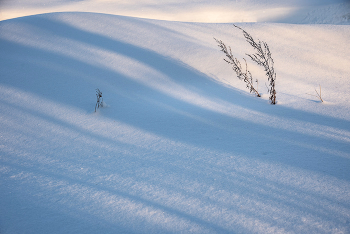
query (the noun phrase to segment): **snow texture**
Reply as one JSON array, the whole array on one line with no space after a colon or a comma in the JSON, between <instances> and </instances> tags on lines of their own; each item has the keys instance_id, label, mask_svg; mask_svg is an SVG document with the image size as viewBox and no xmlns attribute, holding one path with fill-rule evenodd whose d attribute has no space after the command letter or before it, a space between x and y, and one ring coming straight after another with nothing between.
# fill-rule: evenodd
<instances>
[{"instance_id":1,"label":"snow texture","mask_svg":"<svg viewBox=\"0 0 350 234\"><path fill-rule=\"evenodd\" d=\"M350 34L348 1L256 1L194 1L120 1L96 0L76 1L54 0L48 1L34 0L26 1L1 1L0 42L0 233L233 233L350 233L350 48L348 44ZM257 39L267 42L275 62L277 105L269 104L264 71L247 58L246 54L255 52L245 40L240 30L232 26L233 21ZM254 78L259 80L258 89L263 94L260 99L251 94L223 60L224 56L213 37L224 41L241 62L245 57ZM102 91L104 105L95 112L96 88ZM323 102L315 97L321 86Z\"/></svg>"}]
</instances>

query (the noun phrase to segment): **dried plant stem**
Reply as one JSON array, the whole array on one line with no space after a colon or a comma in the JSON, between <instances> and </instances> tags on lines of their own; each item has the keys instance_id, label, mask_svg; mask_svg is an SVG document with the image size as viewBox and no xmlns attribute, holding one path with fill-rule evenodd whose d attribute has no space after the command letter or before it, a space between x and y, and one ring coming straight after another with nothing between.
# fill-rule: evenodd
<instances>
[{"instance_id":1,"label":"dried plant stem","mask_svg":"<svg viewBox=\"0 0 350 234\"><path fill-rule=\"evenodd\" d=\"M232 52L231 47L227 47L222 41L215 38L214 38L218 44L218 45L221 49L221 51L225 53L225 54L227 58L223 60L232 66L232 68L235 72L238 78L246 83L246 87L250 90L251 93L255 93L258 97L262 97L261 96L253 84L253 79L251 74L247 67L247 63L245 59L243 57L246 66L245 71L242 71L242 67L241 64L238 59L233 56Z\"/></svg>"},{"instance_id":2,"label":"dried plant stem","mask_svg":"<svg viewBox=\"0 0 350 234\"><path fill-rule=\"evenodd\" d=\"M319 84L320 91L319 89L319 93L315 88L315 91L317 95L310 94L306 93L309 95L319 98L321 102L324 102L321 95L321 87Z\"/></svg>"},{"instance_id":3,"label":"dried plant stem","mask_svg":"<svg viewBox=\"0 0 350 234\"><path fill-rule=\"evenodd\" d=\"M96 92L97 102L95 106L95 113L97 109L97 108L102 107L103 107L103 103L102 92L98 89L96 89Z\"/></svg>"},{"instance_id":4,"label":"dried plant stem","mask_svg":"<svg viewBox=\"0 0 350 234\"><path fill-rule=\"evenodd\" d=\"M242 31L244 36L246 40L257 52L254 54L247 54L252 60L258 64L258 65L263 66L267 76L270 83L269 94L270 92L270 98L271 104L276 104L276 93L275 86L276 74L274 70L274 62L271 56L271 53L269 47L266 42L264 42L259 40L256 42L250 34L241 28L235 25L234 26Z\"/></svg>"}]
</instances>

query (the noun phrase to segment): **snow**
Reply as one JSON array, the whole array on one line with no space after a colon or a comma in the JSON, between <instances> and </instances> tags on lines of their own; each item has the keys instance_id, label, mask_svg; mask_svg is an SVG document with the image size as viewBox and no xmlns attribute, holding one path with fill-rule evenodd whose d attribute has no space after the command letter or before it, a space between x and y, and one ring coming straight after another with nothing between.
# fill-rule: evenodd
<instances>
[{"instance_id":1,"label":"snow","mask_svg":"<svg viewBox=\"0 0 350 234\"><path fill-rule=\"evenodd\" d=\"M350 233L350 82L350 49L347 45L350 35L348 1L255 1L173 1L119 1L97 0L75 1L54 0L8 1L1 1L0 43L0 233L284 233ZM233 22L255 37L268 43L275 61L277 105L269 104L264 71L249 60L245 54L254 52L238 29L233 27ZM224 56L213 37L223 40L242 62L245 57L254 78L259 80L258 90L263 94L260 99L251 94L223 60ZM95 111L97 87L103 94L104 107ZM323 102L314 96L321 85Z\"/></svg>"},{"instance_id":2,"label":"snow","mask_svg":"<svg viewBox=\"0 0 350 234\"><path fill-rule=\"evenodd\" d=\"M20 0L2 0L0 3L0 20L15 18L28 15L32 15L53 12L94 12L135 17L172 21L225 23L228 22L273 22L294 23L349 24L350 16L350 5L348 0L286 0L282 1L278 0L221 0L217 1L205 0L165 0L161 1L149 0L120 0L118 1L110 0L32 0L24 2Z\"/></svg>"}]
</instances>

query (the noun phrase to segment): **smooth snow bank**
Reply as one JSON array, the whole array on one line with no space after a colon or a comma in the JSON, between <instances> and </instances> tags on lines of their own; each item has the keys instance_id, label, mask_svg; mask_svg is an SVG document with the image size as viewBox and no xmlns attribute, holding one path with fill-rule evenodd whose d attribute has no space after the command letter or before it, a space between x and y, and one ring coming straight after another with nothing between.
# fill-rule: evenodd
<instances>
[{"instance_id":1,"label":"smooth snow bank","mask_svg":"<svg viewBox=\"0 0 350 234\"><path fill-rule=\"evenodd\" d=\"M310 143L284 142L287 138L276 140L282 146L265 147L261 145L264 137L260 132L259 137L248 137L250 130L240 129L239 135L226 133L239 130L233 121L220 124L235 126L226 131L189 118L183 117L183 121L190 121L197 125L187 125L177 119L168 122L154 113L163 123L160 127L170 129L170 123L182 128L167 135L172 138L179 134L191 134L202 139L203 146L192 145L185 137L180 141L146 131L114 118L88 114L77 109L8 87L2 87L1 91L8 99L2 97L1 112L2 123L1 172L1 227L2 233L94 233L98 232L109 233L261 233L301 233L345 233L349 231L349 197L350 189L348 178L342 179L327 175L336 164L336 170L346 170L348 166L339 164L339 159L330 152L320 152L316 149L307 149ZM251 140L260 147L249 153L242 149L250 145L241 141L242 137ZM309 159L316 164L307 169L298 163L308 164ZM290 160L301 161L289 167ZM332 157L331 161L325 164L325 157ZM143 110L141 114L151 114ZM322 168L322 172L314 172ZM271 134L265 134L271 139ZM283 157L293 157L287 160Z\"/></svg>"},{"instance_id":2,"label":"smooth snow bank","mask_svg":"<svg viewBox=\"0 0 350 234\"><path fill-rule=\"evenodd\" d=\"M90 13L57 13L21 18L0 22L0 208L0 233L267 233L346 233L350 231L350 109L349 98L350 50L346 45L350 34L350 26L342 25L238 24L254 36L269 43L274 58L277 75L277 106L269 105L264 89L265 78L262 69L249 63L254 77L259 79L263 99L251 96L226 63L213 38L221 39L231 46L239 60L250 50L240 31L228 24L209 24L170 22ZM96 88L100 89L108 106L94 113ZM309 95L321 84L324 103Z\"/></svg>"},{"instance_id":3,"label":"smooth snow bank","mask_svg":"<svg viewBox=\"0 0 350 234\"><path fill-rule=\"evenodd\" d=\"M92 12L146 18L173 21L218 23L231 22L276 22L304 24L350 24L350 3L346 0L292 0L284 1L270 0L266 1L252 0L220 0L216 1L200 0L193 0L189 1L181 0L164 0L160 1L148 0L130 0L124 1L102 0L77 0L73 1L61 0L37 0L33 1L7 0L3 0L0 4L0 20L15 18L23 16L54 12Z\"/></svg>"}]
</instances>

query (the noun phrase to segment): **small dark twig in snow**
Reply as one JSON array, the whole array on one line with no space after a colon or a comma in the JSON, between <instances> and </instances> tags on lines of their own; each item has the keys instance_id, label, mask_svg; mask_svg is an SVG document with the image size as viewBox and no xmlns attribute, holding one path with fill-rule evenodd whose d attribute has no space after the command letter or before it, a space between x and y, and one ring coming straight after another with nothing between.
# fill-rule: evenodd
<instances>
[{"instance_id":1,"label":"small dark twig in snow","mask_svg":"<svg viewBox=\"0 0 350 234\"><path fill-rule=\"evenodd\" d=\"M306 94L319 98L321 102L324 102L321 96L321 87L319 84L320 91L318 92L315 88L315 91L317 95L310 94L306 93Z\"/></svg>"},{"instance_id":2,"label":"small dark twig in snow","mask_svg":"<svg viewBox=\"0 0 350 234\"><path fill-rule=\"evenodd\" d=\"M97 102L95 106L95 113L97 109L97 108L102 107L103 107L103 103L102 92L98 89L96 89Z\"/></svg>"}]
</instances>

